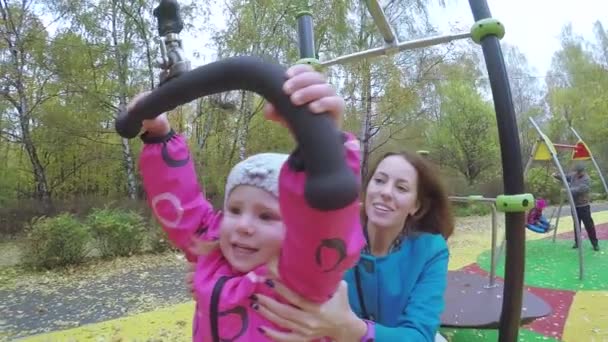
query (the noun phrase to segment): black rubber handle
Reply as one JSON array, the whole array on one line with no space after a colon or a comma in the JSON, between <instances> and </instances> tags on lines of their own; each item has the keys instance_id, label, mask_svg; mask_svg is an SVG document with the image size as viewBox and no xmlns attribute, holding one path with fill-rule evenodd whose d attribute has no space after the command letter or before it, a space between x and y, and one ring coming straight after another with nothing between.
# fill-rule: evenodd
<instances>
[{"instance_id":1,"label":"black rubber handle","mask_svg":"<svg viewBox=\"0 0 608 342\"><path fill-rule=\"evenodd\" d=\"M189 102L197 98L222 92L241 89L256 92L272 103L288 124L294 134L303 158L308 176L305 191L307 201L311 207L321 210L332 210L342 208L356 200L359 190L359 183L357 177L348 167L345 161L342 136L329 116L310 113L306 105L297 107L292 104L289 97L284 92L282 87L286 79L285 69L276 64L266 62L258 58L245 56L229 58L198 67L158 87L140 101L127 114L124 110L119 113L116 122L116 130L122 137L131 138L137 136L141 129L142 119L152 119L163 113Z\"/></svg>"},{"instance_id":2,"label":"black rubber handle","mask_svg":"<svg viewBox=\"0 0 608 342\"><path fill-rule=\"evenodd\" d=\"M157 23L158 31L160 36L165 36L170 33L174 33L178 34L182 31L184 25L180 13L180 9L179 5L176 0L161 0L160 4L153 10L153 14L157 19Z\"/></svg>"}]
</instances>

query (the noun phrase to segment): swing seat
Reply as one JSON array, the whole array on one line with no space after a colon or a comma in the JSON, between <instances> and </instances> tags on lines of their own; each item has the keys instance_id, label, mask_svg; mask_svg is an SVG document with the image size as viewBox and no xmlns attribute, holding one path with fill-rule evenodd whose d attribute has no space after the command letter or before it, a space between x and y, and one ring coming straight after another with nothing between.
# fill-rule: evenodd
<instances>
[{"instance_id":1,"label":"swing seat","mask_svg":"<svg viewBox=\"0 0 608 342\"><path fill-rule=\"evenodd\" d=\"M554 228L550 226L551 225L545 226L530 224L526 224L526 227L530 230L537 233L547 233L549 232Z\"/></svg>"}]
</instances>

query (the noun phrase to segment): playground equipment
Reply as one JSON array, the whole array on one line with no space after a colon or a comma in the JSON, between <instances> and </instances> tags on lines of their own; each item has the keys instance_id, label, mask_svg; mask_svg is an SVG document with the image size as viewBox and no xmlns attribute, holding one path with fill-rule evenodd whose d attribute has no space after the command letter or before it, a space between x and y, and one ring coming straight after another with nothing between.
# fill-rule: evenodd
<instances>
[{"instance_id":1,"label":"playground equipment","mask_svg":"<svg viewBox=\"0 0 608 342\"><path fill-rule=\"evenodd\" d=\"M524 274L525 230L525 212L530 209L534 202L532 194L524 194L523 169L521 159L519 137L508 78L499 40L506 34L502 23L492 17L486 0L468 0L475 22L470 33L435 37L407 42L399 42L380 5L377 0L366 0L365 3L385 42L384 46L336 58L330 61L320 62L315 57L312 15L308 8L298 14L298 32L300 52L300 63L308 63L319 68L353 61L362 58L383 55L390 55L407 49L418 48L444 43L457 39L470 37L482 47L485 59L495 107L501 151L502 166L505 194L497 197L497 210L505 212L506 238L506 256L505 279L501 306L495 310L500 311L499 322L499 341L516 341L521 322ZM463 303L467 307L477 304L481 306L486 305L479 301Z\"/></svg>"},{"instance_id":2,"label":"playground equipment","mask_svg":"<svg viewBox=\"0 0 608 342\"><path fill-rule=\"evenodd\" d=\"M501 251L496 249L497 236L498 232L498 221L496 203L496 198L487 198L483 196L477 195L471 195L466 197L460 196L449 196L450 201L454 202L465 203L471 203L480 202L488 205L491 209L491 264L490 269L489 280L488 285L485 286L488 288L495 287L495 275L496 263ZM501 250L503 247L501 244Z\"/></svg>"},{"instance_id":3,"label":"playground equipment","mask_svg":"<svg viewBox=\"0 0 608 342\"><path fill-rule=\"evenodd\" d=\"M505 238L497 249L498 222L497 207L504 206L501 198L490 198L474 195L464 197L456 196L449 197L452 202L469 203L482 203L489 206L492 210L491 223L491 246L489 279L486 283L481 275L463 271L449 271L448 276L448 287L445 294L446 306L441 318L442 326L447 327L493 329L499 327L501 316L501 296L504 291L503 282L496 282L496 266L504 248ZM528 291L523 291L522 301L521 324L527 324L537 319L551 314L552 308L543 299Z\"/></svg>"},{"instance_id":4,"label":"playground equipment","mask_svg":"<svg viewBox=\"0 0 608 342\"><path fill-rule=\"evenodd\" d=\"M159 65L165 72L159 86L127 113L125 109L117 116L116 129L124 138L133 138L139 133L142 119L151 118L200 97L230 90L243 89L257 92L275 105L289 123L303 152L311 176L306 189L307 199L312 206L327 209L336 208L357 196L357 185L341 163L335 161L341 145L337 134L333 134L331 122L324 116L307 114L304 106L295 108L281 90L284 69L250 57L238 57L211 63L190 71L189 64L183 56L179 34L183 28L177 0L162 0L154 13L158 20L162 59ZM506 234L506 263L504 287L500 312L499 341L516 341L521 320L524 270L525 213L535 201L531 194L524 194L523 169L521 159L519 138L508 78L499 40L506 34L502 23L492 18L486 0L469 0L475 23L469 33L433 37L400 43L377 0L367 0L366 4L370 13L385 41L384 46L320 62L315 57L312 15L306 0L303 11L297 14L300 57L299 63L307 63L319 68L350 62L358 59L383 55L390 55L409 49L425 47L470 37L481 46L484 54L495 107L500 144L505 194L496 198L497 210L505 212ZM471 307L475 303L465 303Z\"/></svg>"},{"instance_id":5,"label":"playground equipment","mask_svg":"<svg viewBox=\"0 0 608 342\"><path fill-rule=\"evenodd\" d=\"M592 161L603 184L605 190L608 195L608 187L600 169L591 151L576 130L570 126L570 128L578 140L575 145L553 143L536 122L533 118L528 118L537 132L539 136L533 147L529 158L524 170L524 177L532 166L534 162L545 162L552 161L559 172L563 187L562 195L567 196L570 207L572 217L574 222L575 236L578 245L581 246L581 235L582 231L576 210L573 197L571 193L565 172L558 158L558 150L571 150L571 160L576 161ZM553 232L553 241L555 242L560 217L563 204L563 198L561 198L557 213L556 217L556 221ZM579 261L579 279L584 280L584 264L582 247L578 249Z\"/></svg>"}]
</instances>

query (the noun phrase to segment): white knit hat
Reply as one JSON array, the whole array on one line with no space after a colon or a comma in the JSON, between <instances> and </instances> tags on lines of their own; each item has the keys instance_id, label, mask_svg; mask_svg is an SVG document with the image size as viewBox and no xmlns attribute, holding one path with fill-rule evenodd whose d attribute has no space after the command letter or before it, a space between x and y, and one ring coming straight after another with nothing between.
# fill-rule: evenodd
<instances>
[{"instance_id":1,"label":"white knit hat","mask_svg":"<svg viewBox=\"0 0 608 342\"><path fill-rule=\"evenodd\" d=\"M284 163L288 158L288 154L270 153L261 153L249 157L235 165L230 172L227 179L225 191L225 202L233 189L239 185L250 185L265 190L278 197L278 180L281 168Z\"/></svg>"}]
</instances>

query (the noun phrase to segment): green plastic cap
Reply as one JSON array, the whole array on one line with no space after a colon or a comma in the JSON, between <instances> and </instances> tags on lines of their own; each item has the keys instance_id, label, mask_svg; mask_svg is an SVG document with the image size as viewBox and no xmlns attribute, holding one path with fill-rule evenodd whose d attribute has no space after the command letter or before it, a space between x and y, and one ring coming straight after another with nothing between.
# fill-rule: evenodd
<instances>
[{"instance_id":1,"label":"green plastic cap","mask_svg":"<svg viewBox=\"0 0 608 342\"><path fill-rule=\"evenodd\" d=\"M528 194L506 195L501 195L497 196L496 201L496 210L503 212L524 212L530 210L535 204L535 200L532 194L526 193Z\"/></svg>"},{"instance_id":2,"label":"green plastic cap","mask_svg":"<svg viewBox=\"0 0 608 342\"><path fill-rule=\"evenodd\" d=\"M316 71L321 72L323 71L323 67L318 59L314 58L302 58L295 63L298 64L308 64L312 66Z\"/></svg>"},{"instance_id":3,"label":"green plastic cap","mask_svg":"<svg viewBox=\"0 0 608 342\"><path fill-rule=\"evenodd\" d=\"M478 21L472 26L471 31L471 38L475 43L480 44L483 39L487 36L492 35L496 36L498 39L502 39L505 34L505 27L501 22L496 19L492 18L487 18Z\"/></svg>"}]
</instances>

